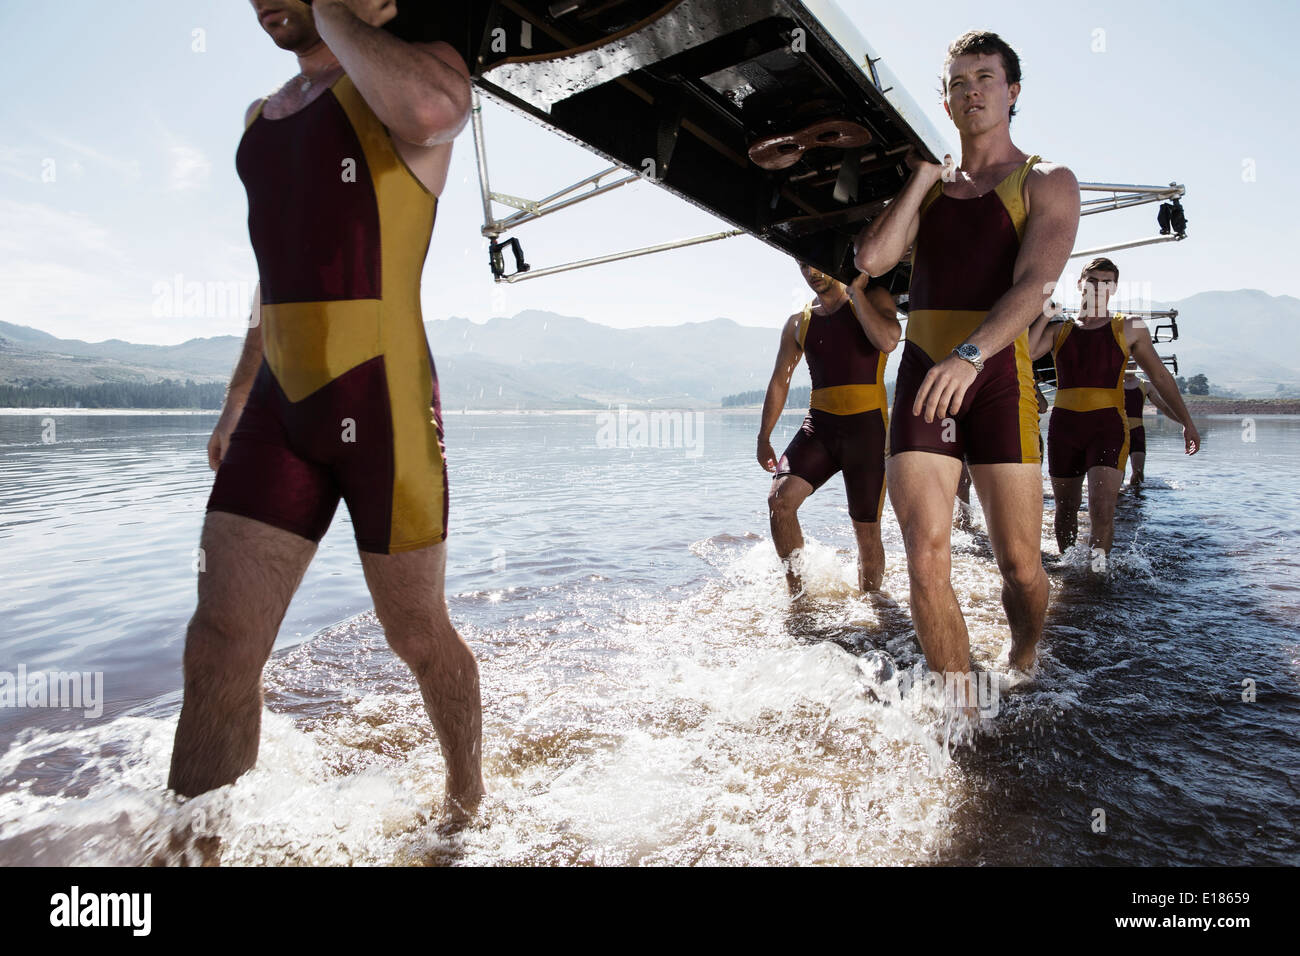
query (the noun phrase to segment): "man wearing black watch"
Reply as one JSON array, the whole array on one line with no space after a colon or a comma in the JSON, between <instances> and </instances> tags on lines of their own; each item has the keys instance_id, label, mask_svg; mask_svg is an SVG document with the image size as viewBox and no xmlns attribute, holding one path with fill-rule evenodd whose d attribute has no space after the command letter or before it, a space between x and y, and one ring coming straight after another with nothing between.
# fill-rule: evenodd
<instances>
[{"instance_id":1,"label":"man wearing black watch","mask_svg":"<svg viewBox=\"0 0 1300 956\"><path fill-rule=\"evenodd\" d=\"M951 530L954 499L965 457L983 509L990 540L1003 579L1002 598L1011 634L1007 663L1016 670L1031 671L1045 618L1048 587L1041 556L1042 496L1038 414L1026 329L1041 314L1072 249L1080 212L1079 185L1069 169L1023 152L1010 140L1009 125L1020 90L1020 63L1015 51L994 33L970 32L950 45L942 75L946 109L961 138L961 165L934 164L909 156L913 174L901 193L859 238L856 266L872 276L885 272L913 248L911 308L892 409L887 483L907 551L913 621L931 670L961 677L972 666L968 632L951 583Z\"/></svg>"}]
</instances>

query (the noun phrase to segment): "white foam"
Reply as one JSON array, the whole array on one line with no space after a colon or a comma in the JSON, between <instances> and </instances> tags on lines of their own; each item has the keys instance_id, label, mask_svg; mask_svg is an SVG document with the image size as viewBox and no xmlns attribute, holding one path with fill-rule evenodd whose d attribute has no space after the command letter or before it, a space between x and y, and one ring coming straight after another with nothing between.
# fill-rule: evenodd
<instances>
[{"instance_id":1,"label":"white foam","mask_svg":"<svg viewBox=\"0 0 1300 956\"><path fill-rule=\"evenodd\" d=\"M909 633L881 632L880 609L856 591L856 555L808 538L803 559L811 625L791 628L795 610L770 541L738 538L692 546L715 570L706 584L668 599L622 598L613 623L598 632L579 625L567 639L493 639L492 652L480 656L485 705L486 826L449 834L440 829L443 761L413 682L373 679L383 660L361 657L335 665L344 676L365 660L372 671L341 678L313 663L311 643L267 670L268 683L286 698L324 683L338 688L338 702L306 719L266 713L258 765L232 785L182 804L164 790L175 721L131 717L73 733L29 735L0 758L5 778L30 778L32 763L71 749L85 767L77 779L48 794L23 784L0 796L0 859L21 861L136 865L153 859L199 861L198 836L218 836L225 864L382 864L395 862L546 863L921 863L939 860L952 839L953 811L970 797L958 750L997 726L962 722L924 680L925 668ZM1005 635L992 564L981 557L960 562L961 590L982 606L968 609L978 653L992 658ZM904 600L908 589L901 554L892 552L885 586ZM877 649L859 655L817 635L822 628L839 637L858 635ZM564 618L536 626L553 635ZM351 624L338 633L356 641Z\"/></svg>"}]
</instances>

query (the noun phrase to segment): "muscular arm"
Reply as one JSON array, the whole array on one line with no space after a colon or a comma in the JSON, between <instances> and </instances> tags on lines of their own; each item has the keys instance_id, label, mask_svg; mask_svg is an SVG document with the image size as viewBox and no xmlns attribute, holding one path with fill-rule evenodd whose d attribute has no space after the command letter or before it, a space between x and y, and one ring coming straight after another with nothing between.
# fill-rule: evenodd
<instances>
[{"instance_id":1,"label":"muscular arm","mask_svg":"<svg viewBox=\"0 0 1300 956\"><path fill-rule=\"evenodd\" d=\"M453 140L468 120L471 95L467 68L452 46L441 42L426 44L408 43L355 15L347 0L315 0L313 7L317 29L371 109L396 138L417 146L430 147Z\"/></svg>"},{"instance_id":2,"label":"muscular arm","mask_svg":"<svg viewBox=\"0 0 1300 956\"><path fill-rule=\"evenodd\" d=\"M802 356L802 351L797 340L797 327L801 316L795 313L787 322L783 328L777 357L772 375L766 392L758 437L758 455L760 463L769 471L774 471L776 466L775 455L770 446L770 436L785 407L792 375Z\"/></svg>"},{"instance_id":3,"label":"muscular arm","mask_svg":"<svg viewBox=\"0 0 1300 956\"><path fill-rule=\"evenodd\" d=\"M1047 298L1065 267L1076 236L1080 212L1079 186L1072 172L1064 166L1054 165L1033 168L1028 179L1029 212L1014 270L1012 287L999 298L978 328L968 338L986 360L1012 343L1044 310ZM926 374L914 399L913 414L923 415L927 423L948 414L956 414L977 374L973 365L952 354L936 363Z\"/></svg>"},{"instance_id":4,"label":"muscular arm","mask_svg":"<svg viewBox=\"0 0 1300 956\"><path fill-rule=\"evenodd\" d=\"M1066 265L1076 237L1080 215L1080 193L1076 177L1067 167L1055 165L1045 171L1032 170L1028 181L1030 209L1015 266L1013 286L999 298L984 320L966 341L978 347L982 356L990 357L1009 345L1044 311L1045 297L1051 292Z\"/></svg>"},{"instance_id":5,"label":"muscular arm","mask_svg":"<svg viewBox=\"0 0 1300 956\"><path fill-rule=\"evenodd\" d=\"M917 162L902 192L892 200L882 213L875 217L858 238L854 265L862 272L870 276L881 276L897 265L915 241L919 226L919 213L922 201L934 184L940 180L944 167L932 163Z\"/></svg>"},{"instance_id":6,"label":"muscular arm","mask_svg":"<svg viewBox=\"0 0 1300 956\"><path fill-rule=\"evenodd\" d=\"M263 344L261 324L261 295L260 282L255 288L247 332L238 361L228 384L221 414L208 443L207 450L210 468L215 471L223 460L232 435L242 413L263 358ZM248 107L245 116L245 129L249 125L263 101L258 99Z\"/></svg>"},{"instance_id":7,"label":"muscular arm","mask_svg":"<svg viewBox=\"0 0 1300 956\"><path fill-rule=\"evenodd\" d=\"M239 358L228 385L221 414L208 443L207 449L210 468L215 471L223 460L231 437L242 413L250 391L263 359L263 344L260 317L261 304L260 282L255 291L248 329Z\"/></svg>"},{"instance_id":8,"label":"muscular arm","mask_svg":"<svg viewBox=\"0 0 1300 956\"><path fill-rule=\"evenodd\" d=\"M1131 319L1125 322L1125 332L1129 342L1131 354L1137 363L1147 374L1151 384L1171 411L1166 414L1183 425L1186 453L1194 455L1199 448L1200 436L1178 391L1176 383L1156 352L1145 323L1137 319Z\"/></svg>"},{"instance_id":9,"label":"muscular arm","mask_svg":"<svg viewBox=\"0 0 1300 956\"><path fill-rule=\"evenodd\" d=\"M884 353L893 352L901 337L901 324L898 319L896 306L893 298L886 289L880 286L865 289L870 277L861 273L846 289L853 306L854 313L872 345Z\"/></svg>"},{"instance_id":10,"label":"muscular arm","mask_svg":"<svg viewBox=\"0 0 1300 956\"><path fill-rule=\"evenodd\" d=\"M240 355L227 390L226 404L230 405L233 401L242 407L262 362L263 354L263 344L260 317L260 282L255 290L248 329Z\"/></svg>"},{"instance_id":11,"label":"muscular arm","mask_svg":"<svg viewBox=\"0 0 1300 956\"><path fill-rule=\"evenodd\" d=\"M1180 420L1177 415L1170 407L1160 396L1158 391L1153 388L1148 388L1146 392L1146 399L1150 401L1155 408L1167 417L1176 421Z\"/></svg>"},{"instance_id":12,"label":"muscular arm","mask_svg":"<svg viewBox=\"0 0 1300 956\"><path fill-rule=\"evenodd\" d=\"M1056 337L1059 332L1059 326L1053 323L1047 312L1043 312L1028 328L1028 347L1031 360L1037 360L1050 352Z\"/></svg>"},{"instance_id":13,"label":"muscular arm","mask_svg":"<svg viewBox=\"0 0 1300 956\"><path fill-rule=\"evenodd\" d=\"M261 294L259 281L255 288L248 324L248 329L240 356L227 389L225 407L235 406L241 411L262 360L263 352L261 325ZM247 109L245 116L245 129L251 122L264 100L255 100Z\"/></svg>"}]
</instances>

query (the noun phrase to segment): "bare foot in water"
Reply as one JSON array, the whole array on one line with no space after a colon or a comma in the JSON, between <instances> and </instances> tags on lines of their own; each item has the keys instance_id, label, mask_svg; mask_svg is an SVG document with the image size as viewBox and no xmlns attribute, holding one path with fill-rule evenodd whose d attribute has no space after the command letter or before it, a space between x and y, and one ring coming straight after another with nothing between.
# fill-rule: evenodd
<instances>
[{"instance_id":1,"label":"bare foot in water","mask_svg":"<svg viewBox=\"0 0 1300 956\"><path fill-rule=\"evenodd\" d=\"M480 786L466 796L454 797L449 794L445 797L442 810L444 820L437 826L438 832L448 835L486 822L480 818L480 811L486 794L484 789Z\"/></svg>"},{"instance_id":2,"label":"bare foot in water","mask_svg":"<svg viewBox=\"0 0 1300 956\"><path fill-rule=\"evenodd\" d=\"M866 592L867 598L874 607L881 608L898 608L900 605L892 596L889 592L882 589L875 589Z\"/></svg>"},{"instance_id":3,"label":"bare foot in water","mask_svg":"<svg viewBox=\"0 0 1300 956\"><path fill-rule=\"evenodd\" d=\"M998 660L998 665L1004 665L1008 674L1007 689L1014 690L1031 683L1036 679L1038 671L1037 643L1025 647L1019 646L1015 640L1011 639L1004 646Z\"/></svg>"},{"instance_id":4,"label":"bare foot in water","mask_svg":"<svg viewBox=\"0 0 1300 956\"><path fill-rule=\"evenodd\" d=\"M1032 677L1037 672L1037 644L1019 645L1014 639L1008 643L1003 652L1008 668L1014 671L1019 671Z\"/></svg>"},{"instance_id":5,"label":"bare foot in water","mask_svg":"<svg viewBox=\"0 0 1300 956\"><path fill-rule=\"evenodd\" d=\"M192 823L188 823L183 826L173 829L169 836L166 849L157 851L147 864L152 867L179 866L188 866L215 867L221 865L222 839L216 835L197 833Z\"/></svg>"}]
</instances>

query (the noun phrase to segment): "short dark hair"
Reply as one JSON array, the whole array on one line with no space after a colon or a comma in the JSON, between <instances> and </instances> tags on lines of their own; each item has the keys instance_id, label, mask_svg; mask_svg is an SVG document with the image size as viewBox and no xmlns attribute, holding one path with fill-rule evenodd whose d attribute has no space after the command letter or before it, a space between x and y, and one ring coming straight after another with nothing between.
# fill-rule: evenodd
<instances>
[{"instance_id":1,"label":"short dark hair","mask_svg":"<svg viewBox=\"0 0 1300 956\"><path fill-rule=\"evenodd\" d=\"M995 32L983 30L971 30L961 35L949 45L941 73L941 90L945 100L948 92L947 81L947 71L953 60L964 55L998 55L1002 62L1008 85L1020 83L1022 76L1020 60L1013 48ZM1009 111L1009 122L1017 113L1016 105L1012 104Z\"/></svg>"},{"instance_id":2,"label":"short dark hair","mask_svg":"<svg viewBox=\"0 0 1300 956\"><path fill-rule=\"evenodd\" d=\"M1092 270L1114 272L1116 281L1119 279L1119 272L1118 268L1111 259L1104 257L1097 257L1088 262L1081 271L1080 278Z\"/></svg>"}]
</instances>

